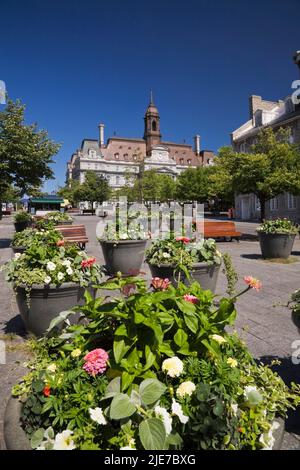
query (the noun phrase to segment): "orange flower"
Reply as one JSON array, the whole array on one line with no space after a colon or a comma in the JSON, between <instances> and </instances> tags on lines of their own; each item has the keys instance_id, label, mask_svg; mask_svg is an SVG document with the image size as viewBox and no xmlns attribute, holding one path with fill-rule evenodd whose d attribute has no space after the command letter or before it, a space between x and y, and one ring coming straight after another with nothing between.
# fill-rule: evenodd
<instances>
[{"instance_id":1,"label":"orange flower","mask_svg":"<svg viewBox=\"0 0 300 470\"><path fill-rule=\"evenodd\" d=\"M56 244L58 247L63 246L65 245L65 241L63 240L58 240Z\"/></svg>"},{"instance_id":2,"label":"orange flower","mask_svg":"<svg viewBox=\"0 0 300 470\"><path fill-rule=\"evenodd\" d=\"M244 282L251 288L256 289L258 291L262 288L262 284L261 281L251 276L245 276L244 278Z\"/></svg>"},{"instance_id":3,"label":"orange flower","mask_svg":"<svg viewBox=\"0 0 300 470\"><path fill-rule=\"evenodd\" d=\"M45 397L49 397L51 393L51 389L49 385L46 385L43 390L43 393Z\"/></svg>"},{"instance_id":4,"label":"orange flower","mask_svg":"<svg viewBox=\"0 0 300 470\"><path fill-rule=\"evenodd\" d=\"M186 244L190 243L191 239L187 237L178 237L177 236L176 241L180 241L184 243L185 244Z\"/></svg>"}]
</instances>

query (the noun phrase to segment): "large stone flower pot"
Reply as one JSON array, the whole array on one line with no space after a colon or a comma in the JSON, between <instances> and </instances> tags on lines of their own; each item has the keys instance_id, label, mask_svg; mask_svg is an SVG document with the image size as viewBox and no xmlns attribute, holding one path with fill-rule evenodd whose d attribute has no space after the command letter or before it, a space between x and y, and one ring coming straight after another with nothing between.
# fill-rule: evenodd
<instances>
[{"instance_id":1,"label":"large stone flower pot","mask_svg":"<svg viewBox=\"0 0 300 470\"><path fill-rule=\"evenodd\" d=\"M292 320L295 325L298 329L298 330L300 334L300 313L292 312Z\"/></svg>"},{"instance_id":2,"label":"large stone flower pot","mask_svg":"<svg viewBox=\"0 0 300 470\"><path fill-rule=\"evenodd\" d=\"M26 221L24 222L16 222L14 223L15 229L16 232L20 232L23 231L31 225L30 222Z\"/></svg>"},{"instance_id":3,"label":"large stone flower pot","mask_svg":"<svg viewBox=\"0 0 300 470\"><path fill-rule=\"evenodd\" d=\"M107 271L109 275L115 275L118 271L125 275L137 275L140 271L144 256L147 240L131 240L109 241L100 240L100 242L104 258Z\"/></svg>"},{"instance_id":4,"label":"large stone flower pot","mask_svg":"<svg viewBox=\"0 0 300 470\"><path fill-rule=\"evenodd\" d=\"M184 273L181 271L180 277L180 281L187 285L196 280L200 285L202 289L207 290L215 291L220 268L220 265L209 265L203 261L199 263L195 263L190 271L191 278L187 279ZM174 266L166 264L163 264L159 266L149 265L150 270L153 277L168 278L175 287L177 286L179 278L179 272L174 273Z\"/></svg>"},{"instance_id":5,"label":"large stone flower pot","mask_svg":"<svg viewBox=\"0 0 300 470\"><path fill-rule=\"evenodd\" d=\"M85 289L78 284L70 282L64 283L59 286L52 285L48 286L42 285L33 285L29 293L29 298L27 299L25 286L21 286L16 287L16 298L20 314L27 330L38 337L44 335L51 322L60 312L71 309L75 306L84 304L84 295ZM97 291L90 287L89 290L94 297Z\"/></svg>"},{"instance_id":6,"label":"large stone flower pot","mask_svg":"<svg viewBox=\"0 0 300 470\"><path fill-rule=\"evenodd\" d=\"M262 232L258 232L258 234L262 255L263 258L280 258L287 259L291 254L296 234L271 234Z\"/></svg>"},{"instance_id":7,"label":"large stone flower pot","mask_svg":"<svg viewBox=\"0 0 300 470\"><path fill-rule=\"evenodd\" d=\"M11 397L8 402L5 413L4 420L4 439L6 446L7 450L31 450L30 442L24 431L21 426L20 416L21 416L22 403L18 401L18 399ZM276 421L280 424L279 428L275 430L273 434L275 439L275 442L272 450L280 450L282 445L284 434L285 424L284 420L280 418L276 418Z\"/></svg>"},{"instance_id":8,"label":"large stone flower pot","mask_svg":"<svg viewBox=\"0 0 300 470\"><path fill-rule=\"evenodd\" d=\"M14 254L19 253L23 253L26 249L26 247L20 246L12 246L11 244L11 248Z\"/></svg>"}]
</instances>

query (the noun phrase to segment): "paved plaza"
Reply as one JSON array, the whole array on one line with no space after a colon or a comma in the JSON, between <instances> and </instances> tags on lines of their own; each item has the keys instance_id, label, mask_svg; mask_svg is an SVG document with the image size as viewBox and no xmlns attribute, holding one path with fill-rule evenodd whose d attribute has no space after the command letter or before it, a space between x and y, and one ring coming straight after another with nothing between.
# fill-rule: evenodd
<instances>
[{"instance_id":1,"label":"paved plaza","mask_svg":"<svg viewBox=\"0 0 300 470\"><path fill-rule=\"evenodd\" d=\"M227 252L231 255L236 269L240 277L239 288L245 287L242 280L244 275L251 275L261 280L263 284L261 292L250 291L239 299L237 303L238 316L235 326L255 357L265 362L269 362L273 359L281 359L281 365L276 366L278 372L287 383L292 380L300 384L300 365L294 365L291 360L293 342L300 339L298 332L291 320L291 315L289 310L286 306L292 292L300 287L300 239L296 239L290 264L284 264L265 261L261 258L259 244L254 238L256 223L237 223L237 229L248 235L240 243L234 242L218 243L218 247L223 253ZM0 450L5 448L2 432L4 409L10 394L11 387L25 372L24 362L28 361L29 355L25 342L26 335L19 316L12 289L4 279L4 274L0 272L0 339L6 343L6 364L0 366L1 379L0 384ZM103 263L102 252L96 237L96 226L100 218L87 216L74 216L76 224L85 224L89 240L87 247L88 254L96 257L99 264ZM300 448L300 411L290 414L286 424L286 430L283 449L295 449ZM14 230L11 217L5 217L0 223L0 265L11 257L11 250L9 246ZM222 272L219 277L217 288L217 294L225 294L226 286L226 278ZM142 269L147 279L151 279L148 267L144 264Z\"/></svg>"}]
</instances>

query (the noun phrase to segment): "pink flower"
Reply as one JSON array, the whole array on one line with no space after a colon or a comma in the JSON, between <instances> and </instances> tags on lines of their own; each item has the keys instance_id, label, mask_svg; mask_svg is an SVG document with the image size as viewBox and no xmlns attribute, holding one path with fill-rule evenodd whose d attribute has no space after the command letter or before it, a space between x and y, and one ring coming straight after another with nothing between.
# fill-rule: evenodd
<instances>
[{"instance_id":1,"label":"pink flower","mask_svg":"<svg viewBox=\"0 0 300 470\"><path fill-rule=\"evenodd\" d=\"M65 245L65 241L63 240L58 240L56 244L58 247L63 246Z\"/></svg>"},{"instance_id":2,"label":"pink flower","mask_svg":"<svg viewBox=\"0 0 300 470\"><path fill-rule=\"evenodd\" d=\"M84 363L83 368L89 375L95 376L95 375L104 373L107 367L107 362L109 357L106 351L100 348L91 351L84 356L85 365Z\"/></svg>"},{"instance_id":3,"label":"pink flower","mask_svg":"<svg viewBox=\"0 0 300 470\"><path fill-rule=\"evenodd\" d=\"M190 243L191 239L187 237L178 237L177 236L176 241L180 241L184 243L185 244L186 244Z\"/></svg>"},{"instance_id":4,"label":"pink flower","mask_svg":"<svg viewBox=\"0 0 300 470\"><path fill-rule=\"evenodd\" d=\"M89 268L96 262L96 258L92 257L94 258L90 258L83 260L82 260L81 264L82 268Z\"/></svg>"},{"instance_id":5,"label":"pink flower","mask_svg":"<svg viewBox=\"0 0 300 470\"><path fill-rule=\"evenodd\" d=\"M245 276L244 278L244 282L251 288L256 289L258 291L262 288L262 284L261 281L251 276Z\"/></svg>"},{"instance_id":6,"label":"pink flower","mask_svg":"<svg viewBox=\"0 0 300 470\"><path fill-rule=\"evenodd\" d=\"M154 289L159 290L167 290L171 284L170 280L167 278L163 279L158 277L156 277L152 279L151 284Z\"/></svg>"},{"instance_id":7,"label":"pink flower","mask_svg":"<svg viewBox=\"0 0 300 470\"><path fill-rule=\"evenodd\" d=\"M196 296L189 294L185 294L183 297L184 300L191 303L196 304L200 301L199 300Z\"/></svg>"}]
</instances>

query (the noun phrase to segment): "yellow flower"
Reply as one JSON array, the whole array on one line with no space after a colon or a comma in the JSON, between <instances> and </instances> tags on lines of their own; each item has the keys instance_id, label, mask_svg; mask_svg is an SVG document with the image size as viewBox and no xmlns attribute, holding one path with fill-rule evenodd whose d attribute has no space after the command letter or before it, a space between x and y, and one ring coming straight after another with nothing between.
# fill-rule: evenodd
<instances>
[{"instance_id":1,"label":"yellow flower","mask_svg":"<svg viewBox=\"0 0 300 470\"><path fill-rule=\"evenodd\" d=\"M179 386L176 392L176 395L181 398L187 396L185 395L191 396L194 391L195 391L196 387L194 383L190 381L185 381L187 382L182 382Z\"/></svg>"},{"instance_id":2,"label":"yellow flower","mask_svg":"<svg viewBox=\"0 0 300 470\"><path fill-rule=\"evenodd\" d=\"M56 364L54 363L53 363L49 365L46 370L51 373L54 374L56 372L57 368Z\"/></svg>"},{"instance_id":3,"label":"yellow flower","mask_svg":"<svg viewBox=\"0 0 300 470\"><path fill-rule=\"evenodd\" d=\"M162 366L162 371L166 372L170 377L178 377L183 371L183 363L179 358L175 356L176 357L169 358L163 361Z\"/></svg>"},{"instance_id":4,"label":"yellow flower","mask_svg":"<svg viewBox=\"0 0 300 470\"><path fill-rule=\"evenodd\" d=\"M81 351L78 347L77 349L75 349L71 352L71 356L74 358L76 358L80 356L81 355Z\"/></svg>"},{"instance_id":5,"label":"yellow flower","mask_svg":"<svg viewBox=\"0 0 300 470\"><path fill-rule=\"evenodd\" d=\"M225 338L219 335L215 334L214 334L210 336L212 337L211 338L220 344L226 343L228 341Z\"/></svg>"},{"instance_id":6,"label":"yellow flower","mask_svg":"<svg viewBox=\"0 0 300 470\"><path fill-rule=\"evenodd\" d=\"M233 368L237 367L238 363L238 361L236 359L229 357L226 362L227 362L228 365L231 365L229 366Z\"/></svg>"}]
</instances>

